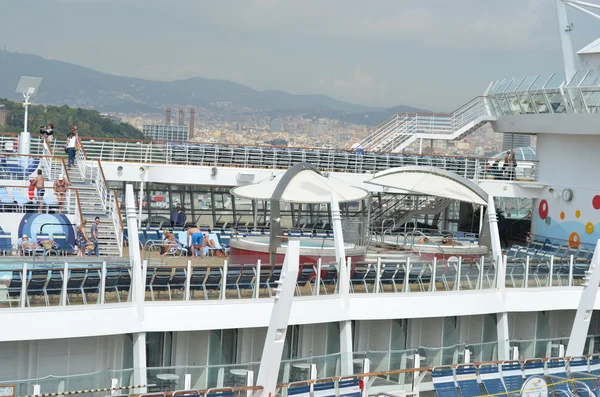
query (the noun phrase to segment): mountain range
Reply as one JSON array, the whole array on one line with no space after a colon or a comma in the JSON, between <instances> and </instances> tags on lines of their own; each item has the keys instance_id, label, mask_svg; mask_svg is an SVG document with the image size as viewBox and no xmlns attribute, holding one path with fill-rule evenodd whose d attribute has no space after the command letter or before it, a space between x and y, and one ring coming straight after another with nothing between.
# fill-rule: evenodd
<instances>
[{"instance_id":1,"label":"mountain range","mask_svg":"<svg viewBox=\"0 0 600 397\"><path fill-rule=\"evenodd\" d=\"M18 53L0 50L0 97L16 100L21 100L20 94L14 92L20 76L34 76L44 78L35 100L38 103L75 106L85 108L91 108L101 112L143 113L163 113L166 106L193 106L201 108L218 110L222 103L226 103L229 108L241 113L266 112L272 115L302 115L306 117L326 117L366 125L376 125L394 113L425 111L407 106L400 106L392 108L376 108L363 106L342 101L323 95L301 95L272 90L259 91L235 82L224 80L215 80L197 77L181 80L165 82L113 75L96 71L89 68L55 60L46 59L36 55Z\"/></svg>"}]
</instances>

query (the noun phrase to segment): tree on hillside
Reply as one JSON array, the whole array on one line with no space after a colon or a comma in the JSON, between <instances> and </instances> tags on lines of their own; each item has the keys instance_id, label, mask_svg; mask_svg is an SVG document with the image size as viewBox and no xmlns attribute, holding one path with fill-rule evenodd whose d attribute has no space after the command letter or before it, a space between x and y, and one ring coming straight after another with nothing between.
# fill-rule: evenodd
<instances>
[{"instance_id":1,"label":"tree on hillside","mask_svg":"<svg viewBox=\"0 0 600 397\"><path fill-rule=\"evenodd\" d=\"M56 136L66 136L71 125L78 125L79 135L94 137L137 138L143 137L141 132L130 124L124 123L118 123L102 116L97 111L78 108L71 108L65 105L61 106L34 105L29 107L29 130L33 133L37 132L42 125L54 124ZM5 106L7 113L6 119L7 123L5 130L17 132L23 130L23 108L22 103L14 102L0 98L0 104Z\"/></svg>"}]
</instances>

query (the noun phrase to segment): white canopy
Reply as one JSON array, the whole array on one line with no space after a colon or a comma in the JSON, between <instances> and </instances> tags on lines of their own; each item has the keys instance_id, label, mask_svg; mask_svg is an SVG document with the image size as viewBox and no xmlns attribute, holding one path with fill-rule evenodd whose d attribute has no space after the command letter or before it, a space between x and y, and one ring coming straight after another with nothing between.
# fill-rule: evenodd
<instances>
[{"instance_id":1,"label":"white canopy","mask_svg":"<svg viewBox=\"0 0 600 397\"><path fill-rule=\"evenodd\" d=\"M310 169L304 169L297 173L288 184L283 193L281 201L291 203L305 203L310 204L327 203L331 202L331 192L336 191L339 202L357 201L369 196L369 192L361 188L355 187L344 182L331 177L325 177ZM255 184L236 187L230 190L234 196L253 200L267 201L270 200L276 187L284 173L275 175L270 179L265 180Z\"/></svg>"},{"instance_id":2,"label":"white canopy","mask_svg":"<svg viewBox=\"0 0 600 397\"><path fill-rule=\"evenodd\" d=\"M372 179L365 182L371 184L408 191L415 194L423 194L449 198L466 202L487 205L488 196L486 192L473 182L452 172L433 167L417 166L407 166L409 167L394 168L376 173Z\"/></svg>"}]
</instances>

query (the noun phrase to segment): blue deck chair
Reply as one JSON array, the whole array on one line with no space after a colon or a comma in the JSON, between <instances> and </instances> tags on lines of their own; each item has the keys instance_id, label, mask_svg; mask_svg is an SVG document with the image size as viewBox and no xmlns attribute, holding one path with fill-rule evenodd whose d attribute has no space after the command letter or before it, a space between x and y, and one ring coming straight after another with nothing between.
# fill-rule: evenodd
<instances>
[{"instance_id":1,"label":"blue deck chair","mask_svg":"<svg viewBox=\"0 0 600 397\"><path fill-rule=\"evenodd\" d=\"M523 372L525 379L526 379L532 376L538 376L543 377L545 376L544 369L544 362L540 359L529 359L524 361L523 368Z\"/></svg>"},{"instance_id":2,"label":"blue deck chair","mask_svg":"<svg viewBox=\"0 0 600 397\"><path fill-rule=\"evenodd\" d=\"M432 370L432 382L435 390L438 397L459 397L454 379L454 372L452 367L434 367Z\"/></svg>"},{"instance_id":3,"label":"blue deck chair","mask_svg":"<svg viewBox=\"0 0 600 397\"><path fill-rule=\"evenodd\" d=\"M549 383L553 385L553 388L557 395L571 395L571 386L569 382L561 382L561 380L568 380L567 370L566 366L567 362L562 358L550 358L546 364Z\"/></svg>"},{"instance_id":4,"label":"blue deck chair","mask_svg":"<svg viewBox=\"0 0 600 397\"><path fill-rule=\"evenodd\" d=\"M502 378L508 393L512 394L515 393L519 394L523 384L523 375L521 366L520 362L516 361L504 361L501 365L502 374Z\"/></svg>"},{"instance_id":5,"label":"blue deck chair","mask_svg":"<svg viewBox=\"0 0 600 397\"><path fill-rule=\"evenodd\" d=\"M343 377L338 380L338 389L340 397L361 397L362 393L362 388L360 379L356 376L346 376L348 377Z\"/></svg>"},{"instance_id":6,"label":"blue deck chair","mask_svg":"<svg viewBox=\"0 0 600 397\"><path fill-rule=\"evenodd\" d=\"M594 354L590 356L589 361L589 371L593 374L599 376L600 376L600 355L598 354Z\"/></svg>"},{"instance_id":7,"label":"blue deck chair","mask_svg":"<svg viewBox=\"0 0 600 397\"><path fill-rule=\"evenodd\" d=\"M314 381L313 388L313 397L335 397L336 395L335 381L331 378L326 378L324 379L318 379ZM340 395L343 395L340 389Z\"/></svg>"},{"instance_id":8,"label":"blue deck chair","mask_svg":"<svg viewBox=\"0 0 600 397\"><path fill-rule=\"evenodd\" d=\"M288 385L287 394L288 396L299 397L310 397L310 385L306 382L293 382L295 383L291 383ZM208 394L207 397L209 397Z\"/></svg>"},{"instance_id":9,"label":"blue deck chair","mask_svg":"<svg viewBox=\"0 0 600 397\"><path fill-rule=\"evenodd\" d=\"M233 389L231 388L224 388L220 389L208 389L205 396L208 397L235 397L235 393Z\"/></svg>"},{"instance_id":10,"label":"blue deck chair","mask_svg":"<svg viewBox=\"0 0 600 397\"><path fill-rule=\"evenodd\" d=\"M11 236L10 234L6 234L2 232L0 235L0 253L6 255L13 251L12 241Z\"/></svg>"},{"instance_id":11,"label":"blue deck chair","mask_svg":"<svg viewBox=\"0 0 600 397\"><path fill-rule=\"evenodd\" d=\"M501 395L505 394L508 395L506 388L502 380L500 373L499 368L497 364L481 364L479 367L479 372L480 378L485 389L487 394L492 395Z\"/></svg>"},{"instance_id":12,"label":"blue deck chair","mask_svg":"<svg viewBox=\"0 0 600 397\"><path fill-rule=\"evenodd\" d=\"M575 380L583 383L589 387L591 391L593 391L595 395L598 395L599 387L598 388L597 376L593 374L589 371L588 358L583 356L579 357L571 357L569 360L569 373L571 378ZM580 397L590 397L588 392L578 388L577 392Z\"/></svg>"},{"instance_id":13,"label":"blue deck chair","mask_svg":"<svg viewBox=\"0 0 600 397\"><path fill-rule=\"evenodd\" d=\"M477 369L474 365L470 364L461 364L456 367L455 372L456 383L457 383L462 397L474 397L478 396L482 394L479 385L477 381Z\"/></svg>"},{"instance_id":14,"label":"blue deck chair","mask_svg":"<svg viewBox=\"0 0 600 397\"><path fill-rule=\"evenodd\" d=\"M59 246L58 250L64 254L65 254L70 251L72 251L73 247L68 244L66 234L64 233L55 232L54 234L53 232L53 238L54 242Z\"/></svg>"}]
</instances>

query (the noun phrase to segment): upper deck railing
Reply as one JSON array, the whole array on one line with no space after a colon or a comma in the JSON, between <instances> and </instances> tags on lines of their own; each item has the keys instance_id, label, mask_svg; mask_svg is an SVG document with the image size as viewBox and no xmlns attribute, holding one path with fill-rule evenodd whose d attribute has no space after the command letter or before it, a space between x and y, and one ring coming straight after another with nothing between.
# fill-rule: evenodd
<instances>
[{"instance_id":1,"label":"upper deck railing","mask_svg":"<svg viewBox=\"0 0 600 397\"><path fill-rule=\"evenodd\" d=\"M113 139L82 138L88 159L97 159L105 161L150 163L155 164L195 165L217 167L259 168L277 170L285 170L297 163L310 162L323 172L371 173L397 167L413 165L433 166L455 172L469 179L509 179L492 167L493 162L499 160L465 156L450 156L380 153L375 152L362 154L357 152L327 149L293 148L283 148L268 146L245 146L197 143ZM519 161L514 179L521 181L536 181L536 161Z\"/></svg>"},{"instance_id":2,"label":"upper deck railing","mask_svg":"<svg viewBox=\"0 0 600 397\"><path fill-rule=\"evenodd\" d=\"M600 71L594 70L579 70L569 81L565 81L564 74L559 73L504 79L493 82L487 97L490 102L490 108L495 116L530 114L573 113L598 113L600 109Z\"/></svg>"}]
</instances>

